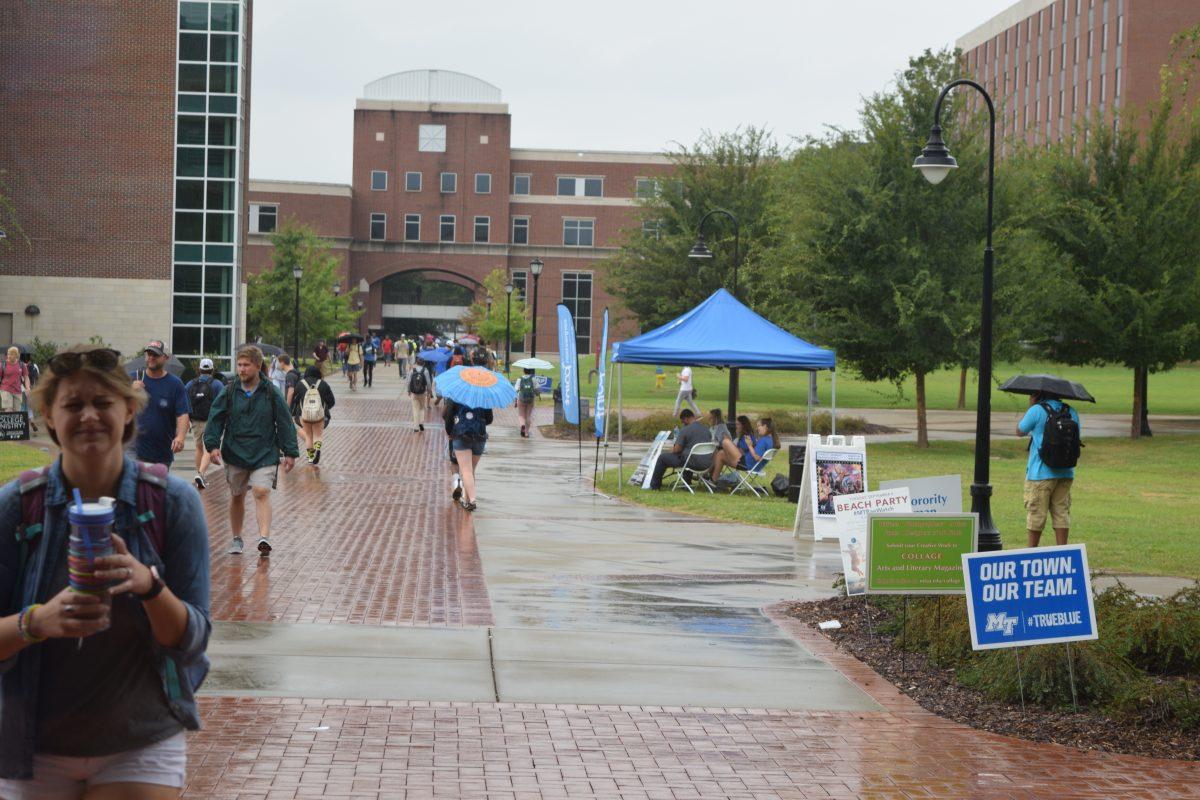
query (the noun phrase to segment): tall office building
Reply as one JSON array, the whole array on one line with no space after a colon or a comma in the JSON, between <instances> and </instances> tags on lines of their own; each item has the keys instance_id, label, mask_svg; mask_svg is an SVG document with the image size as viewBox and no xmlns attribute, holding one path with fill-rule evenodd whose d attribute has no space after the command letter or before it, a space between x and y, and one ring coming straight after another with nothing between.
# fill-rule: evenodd
<instances>
[{"instance_id":1,"label":"tall office building","mask_svg":"<svg viewBox=\"0 0 1200 800\"><path fill-rule=\"evenodd\" d=\"M498 88L478 78L450 71L418 70L388 75L366 85L354 108L353 169L350 184L320 184L259 180L251 181L247 268L266 269L272 261L268 234L289 217L310 225L329 239L344 268L343 290L357 293L364 304L364 326L411 334L437 330L452 333L469 304L484 301L480 282L496 267L508 270L516 287L532 301L534 280L528 267L535 257L545 265L539 280L539 351L555 347L555 306L562 301L574 312L582 352L598 347L600 317L605 306L615 303L604 288L599 261L614 252L624 229L642 225L637 214L638 198L651 195L671 168L670 160L660 154L514 148L510 143L511 117ZM505 298L499 297L492 313L504 313ZM653 224L646 222L645 235L656 235Z\"/></svg>"},{"instance_id":2,"label":"tall office building","mask_svg":"<svg viewBox=\"0 0 1200 800\"><path fill-rule=\"evenodd\" d=\"M70 344L98 335L127 354L136 354L150 337L166 340L175 354L185 358L209 354L228 360L242 330L241 261L249 105L251 0L123 0L117 3L58 0L51 2L11 2L0 5L0 167L25 238L12 231L0 256L0 342L40 339Z\"/></svg>"},{"instance_id":3,"label":"tall office building","mask_svg":"<svg viewBox=\"0 0 1200 800\"><path fill-rule=\"evenodd\" d=\"M1195 0L1022 0L958 39L966 74L987 87L997 107L997 135L1005 140L1041 143L1058 141L1098 112L1107 124L1116 124L1118 109L1134 109L1138 114L1158 97L1160 68L1170 57L1172 36L1200 22L1200 3Z\"/></svg>"}]
</instances>

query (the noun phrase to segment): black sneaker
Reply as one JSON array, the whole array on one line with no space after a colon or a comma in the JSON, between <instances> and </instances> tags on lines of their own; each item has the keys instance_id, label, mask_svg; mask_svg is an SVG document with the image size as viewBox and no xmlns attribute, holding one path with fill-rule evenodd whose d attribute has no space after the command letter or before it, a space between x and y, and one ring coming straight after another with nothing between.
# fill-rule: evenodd
<instances>
[{"instance_id":1,"label":"black sneaker","mask_svg":"<svg viewBox=\"0 0 1200 800\"><path fill-rule=\"evenodd\" d=\"M202 475L198 474L194 478L194 483L197 489L201 491L207 487L206 481Z\"/></svg>"},{"instance_id":2,"label":"black sneaker","mask_svg":"<svg viewBox=\"0 0 1200 800\"><path fill-rule=\"evenodd\" d=\"M461 482L456 482L452 491L452 500L456 501L460 501L462 497L463 493Z\"/></svg>"},{"instance_id":3,"label":"black sneaker","mask_svg":"<svg viewBox=\"0 0 1200 800\"><path fill-rule=\"evenodd\" d=\"M425 430L425 425L424 427L423 423L419 423L418 429L422 432Z\"/></svg>"},{"instance_id":4,"label":"black sneaker","mask_svg":"<svg viewBox=\"0 0 1200 800\"><path fill-rule=\"evenodd\" d=\"M269 557L272 550L272 547L269 541L266 537L261 537L258 542L257 546L260 556L264 558Z\"/></svg>"},{"instance_id":5,"label":"black sneaker","mask_svg":"<svg viewBox=\"0 0 1200 800\"><path fill-rule=\"evenodd\" d=\"M472 512L476 510L477 506L476 502L472 501L466 501L463 503L463 507L467 512Z\"/></svg>"},{"instance_id":6,"label":"black sneaker","mask_svg":"<svg viewBox=\"0 0 1200 800\"><path fill-rule=\"evenodd\" d=\"M527 437L527 430L525 425L522 425L520 429L520 433L522 437Z\"/></svg>"},{"instance_id":7,"label":"black sneaker","mask_svg":"<svg viewBox=\"0 0 1200 800\"><path fill-rule=\"evenodd\" d=\"M312 456L311 462L314 466L318 465L321 457L322 450L318 447L319 448L315 448L313 458Z\"/></svg>"}]
</instances>

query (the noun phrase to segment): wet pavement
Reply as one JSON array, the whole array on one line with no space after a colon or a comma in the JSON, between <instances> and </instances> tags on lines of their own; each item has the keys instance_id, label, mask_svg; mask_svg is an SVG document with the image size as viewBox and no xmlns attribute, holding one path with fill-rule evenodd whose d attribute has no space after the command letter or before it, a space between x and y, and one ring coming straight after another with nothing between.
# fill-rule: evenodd
<instances>
[{"instance_id":1,"label":"wet pavement","mask_svg":"<svg viewBox=\"0 0 1200 800\"><path fill-rule=\"evenodd\" d=\"M581 493L572 445L516 436L512 411L501 412L480 471L479 509L473 516L449 505L444 436L438 427L413 432L398 381L384 377L373 390L350 395L342 386L320 471L305 466L279 479L272 559L225 556L227 494L216 472L204 497L213 537L214 669L200 700L205 729L189 737L189 798L482 798L1155 797L1196 797L1197 765L1082 754L978 733L929 714L825 642L774 618L769 607L782 600L827 596L837 564L832 544L795 541L779 531L685 518Z\"/></svg>"}]
</instances>

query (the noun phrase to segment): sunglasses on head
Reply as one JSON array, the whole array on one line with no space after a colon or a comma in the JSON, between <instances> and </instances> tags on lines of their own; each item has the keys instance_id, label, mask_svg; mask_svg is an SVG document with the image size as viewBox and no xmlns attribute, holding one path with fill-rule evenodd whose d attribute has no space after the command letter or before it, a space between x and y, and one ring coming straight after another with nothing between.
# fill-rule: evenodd
<instances>
[{"instance_id":1,"label":"sunglasses on head","mask_svg":"<svg viewBox=\"0 0 1200 800\"><path fill-rule=\"evenodd\" d=\"M49 360L48 365L54 374L63 375L73 373L86 365L102 371L115 369L120 363L120 352L110 348L98 348L90 351L65 352L57 354Z\"/></svg>"}]
</instances>

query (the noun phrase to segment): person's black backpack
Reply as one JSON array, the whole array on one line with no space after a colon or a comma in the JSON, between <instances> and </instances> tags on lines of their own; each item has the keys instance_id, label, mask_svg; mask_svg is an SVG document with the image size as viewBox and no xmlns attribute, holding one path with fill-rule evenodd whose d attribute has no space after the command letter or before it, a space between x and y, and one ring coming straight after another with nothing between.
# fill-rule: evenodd
<instances>
[{"instance_id":1,"label":"person's black backpack","mask_svg":"<svg viewBox=\"0 0 1200 800\"><path fill-rule=\"evenodd\" d=\"M214 400L217 394L212 377L203 376L195 379L191 384L187 393L191 418L198 421L207 421Z\"/></svg>"},{"instance_id":2,"label":"person's black backpack","mask_svg":"<svg viewBox=\"0 0 1200 800\"><path fill-rule=\"evenodd\" d=\"M423 395L427 392L428 386L426 371L423 369L415 369L411 372L408 389L410 394L417 395Z\"/></svg>"},{"instance_id":3,"label":"person's black backpack","mask_svg":"<svg viewBox=\"0 0 1200 800\"><path fill-rule=\"evenodd\" d=\"M486 426L481 413L484 409L476 408L469 408L460 406L455 411L451 432L453 438L469 441L483 441L487 439Z\"/></svg>"},{"instance_id":4,"label":"person's black backpack","mask_svg":"<svg viewBox=\"0 0 1200 800\"><path fill-rule=\"evenodd\" d=\"M1048 467L1061 469L1076 467L1082 446L1079 425L1071 415L1071 408L1063 402L1057 411L1048 403L1044 402L1040 404L1047 414L1047 419L1044 425L1039 457Z\"/></svg>"}]
</instances>

